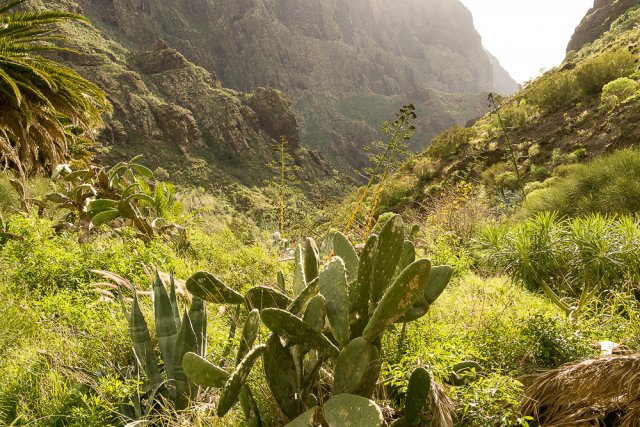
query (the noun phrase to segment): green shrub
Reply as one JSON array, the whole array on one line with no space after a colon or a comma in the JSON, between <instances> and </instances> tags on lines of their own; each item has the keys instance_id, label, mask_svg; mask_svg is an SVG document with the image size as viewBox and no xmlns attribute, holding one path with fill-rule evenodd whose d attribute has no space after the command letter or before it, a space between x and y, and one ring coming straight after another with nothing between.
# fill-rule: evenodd
<instances>
[{"instance_id":1,"label":"green shrub","mask_svg":"<svg viewBox=\"0 0 640 427\"><path fill-rule=\"evenodd\" d=\"M606 84L603 88L601 96L601 103L609 108L614 108L633 96L637 94L640 89L640 85L638 82L627 77L621 77Z\"/></svg>"},{"instance_id":2,"label":"green shrub","mask_svg":"<svg viewBox=\"0 0 640 427\"><path fill-rule=\"evenodd\" d=\"M594 95L599 94L605 85L613 80L631 75L634 71L636 67L635 63L636 59L635 55L625 48L622 48L615 51L604 53L586 60L577 67L575 71L576 82L581 91L585 94L590 95Z\"/></svg>"},{"instance_id":3,"label":"green shrub","mask_svg":"<svg viewBox=\"0 0 640 427\"><path fill-rule=\"evenodd\" d=\"M634 214L640 211L640 182L638 178L640 174L640 151L633 149L625 149L582 165L574 165L566 171L565 176L559 177L548 188L530 193L527 198L520 213L523 217L544 211L556 211L563 215L581 215L598 212L604 213Z\"/></svg>"},{"instance_id":4,"label":"green shrub","mask_svg":"<svg viewBox=\"0 0 640 427\"><path fill-rule=\"evenodd\" d=\"M509 172L504 172L496 176L495 181L495 185L498 189L502 189L515 190L520 186L520 182L516 173L511 171L507 171Z\"/></svg>"},{"instance_id":5,"label":"green shrub","mask_svg":"<svg viewBox=\"0 0 640 427\"><path fill-rule=\"evenodd\" d=\"M440 159L447 160L459 153L470 140L475 136L475 132L473 128L463 128L458 126L454 126L434 138L429 146L425 151L427 155Z\"/></svg>"},{"instance_id":6,"label":"green shrub","mask_svg":"<svg viewBox=\"0 0 640 427\"><path fill-rule=\"evenodd\" d=\"M550 173L548 169L543 166L539 166L535 164L531 165L530 172L533 178L539 181L543 181L545 179L549 177Z\"/></svg>"},{"instance_id":7,"label":"green shrub","mask_svg":"<svg viewBox=\"0 0 640 427\"><path fill-rule=\"evenodd\" d=\"M531 351L532 362L536 366L546 368L553 368L563 364L595 355L590 340L582 335L580 331L576 331L574 326L569 319L556 316L551 317L538 314L522 320L522 335Z\"/></svg>"},{"instance_id":8,"label":"green shrub","mask_svg":"<svg viewBox=\"0 0 640 427\"><path fill-rule=\"evenodd\" d=\"M518 102L516 101L510 102L500 107L500 116L504 125L508 129L517 129L523 126L531 120L537 113L537 109L531 105L530 106L524 98ZM500 128L501 124L500 124L496 115L491 115L491 125L495 128Z\"/></svg>"},{"instance_id":9,"label":"green shrub","mask_svg":"<svg viewBox=\"0 0 640 427\"><path fill-rule=\"evenodd\" d=\"M510 426L527 425L522 422L526 421L519 410L520 401L523 391L523 384L510 376L498 373L493 373L461 387L457 387L454 391L457 400L461 402L460 414L456 426L480 427L491 426Z\"/></svg>"},{"instance_id":10,"label":"green shrub","mask_svg":"<svg viewBox=\"0 0 640 427\"><path fill-rule=\"evenodd\" d=\"M528 86L525 93L526 98L529 103L539 108L546 113L552 113L557 111L576 100L578 96L578 91L576 87L576 79L572 72L555 72L544 75Z\"/></svg>"}]
</instances>

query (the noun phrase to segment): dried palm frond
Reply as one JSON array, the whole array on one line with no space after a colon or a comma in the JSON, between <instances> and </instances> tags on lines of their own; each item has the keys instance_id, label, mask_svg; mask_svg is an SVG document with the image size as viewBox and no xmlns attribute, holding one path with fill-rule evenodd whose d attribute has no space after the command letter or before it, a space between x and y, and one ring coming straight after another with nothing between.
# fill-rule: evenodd
<instances>
[{"instance_id":1,"label":"dried palm frond","mask_svg":"<svg viewBox=\"0 0 640 427\"><path fill-rule=\"evenodd\" d=\"M446 393L444 386L432 378L429 398L429 402L432 414L432 421L434 421L435 425L439 427L454 427L454 418L455 408L452 400Z\"/></svg>"},{"instance_id":2,"label":"dried palm frond","mask_svg":"<svg viewBox=\"0 0 640 427\"><path fill-rule=\"evenodd\" d=\"M559 368L530 376L523 379L528 386L521 404L522 413L533 417L543 426L611 425L612 420L620 427L634 427L640 425L640 354L622 356L613 356L566 365Z\"/></svg>"}]
</instances>

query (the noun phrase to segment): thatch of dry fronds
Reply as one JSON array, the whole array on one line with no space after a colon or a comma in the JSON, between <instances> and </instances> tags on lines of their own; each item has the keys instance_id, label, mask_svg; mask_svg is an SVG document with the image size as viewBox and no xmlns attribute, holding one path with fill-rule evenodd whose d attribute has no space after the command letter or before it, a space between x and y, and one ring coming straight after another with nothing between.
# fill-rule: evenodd
<instances>
[{"instance_id":1,"label":"thatch of dry fronds","mask_svg":"<svg viewBox=\"0 0 640 427\"><path fill-rule=\"evenodd\" d=\"M559 426L598 426L613 425L623 427L640 427L640 354L621 356L613 356L566 365L559 368L525 378L523 382L530 385L526 388L521 407L523 414L531 416L542 426L548 427Z\"/></svg>"},{"instance_id":2,"label":"thatch of dry fronds","mask_svg":"<svg viewBox=\"0 0 640 427\"><path fill-rule=\"evenodd\" d=\"M454 427L454 414L455 410L453 402L446 392L445 388L438 382L432 378L429 399L431 411L432 419L436 426L441 427Z\"/></svg>"}]
</instances>

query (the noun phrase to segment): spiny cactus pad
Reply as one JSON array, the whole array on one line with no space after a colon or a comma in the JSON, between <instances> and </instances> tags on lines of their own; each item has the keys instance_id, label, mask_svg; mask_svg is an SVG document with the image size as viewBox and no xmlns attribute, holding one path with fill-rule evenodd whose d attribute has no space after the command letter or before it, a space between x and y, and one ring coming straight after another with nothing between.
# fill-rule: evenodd
<instances>
[{"instance_id":1,"label":"spiny cactus pad","mask_svg":"<svg viewBox=\"0 0 640 427\"><path fill-rule=\"evenodd\" d=\"M347 346L343 348L338 357L334 371L334 383L333 392L337 394L348 393L366 397L370 397L373 392L378 377L380 365L378 351L375 346L367 341L363 338L359 337L351 341Z\"/></svg>"},{"instance_id":2,"label":"spiny cactus pad","mask_svg":"<svg viewBox=\"0 0 640 427\"><path fill-rule=\"evenodd\" d=\"M344 264L342 259L338 257L333 257L321 272L319 277L320 291L326 302L327 312L327 316L334 336L341 346L347 345L349 341L349 295Z\"/></svg>"},{"instance_id":3,"label":"spiny cactus pad","mask_svg":"<svg viewBox=\"0 0 640 427\"><path fill-rule=\"evenodd\" d=\"M293 418L299 415L304 409L302 402L298 398L299 386L295 363L292 353L282 345L278 336L274 334L267 341L263 360L266 379L269 386L276 401L284 414L289 418Z\"/></svg>"},{"instance_id":4,"label":"spiny cactus pad","mask_svg":"<svg viewBox=\"0 0 640 427\"><path fill-rule=\"evenodd\" d=\"M374 265L372 274L371 299L374 304L380 300L386 291L396 270L397 265L402 253L404 242L404 225L401 216L394 216L385 223L378 237L377 253L374 261Z\"/></svg>"},{"instance_id":5,"label":"spiny cactus pad","mask_svg":"<svg viewBox=\"0 0 640 427\"><path fill-rule=\"evenodd\" d=\"M285 309L291 303L291 299L286 295L275 289L261 286L257 286L248 290L245 294L245 304L249 310L256 309L261 311L266 308L276 308Z\"/></svg>"},{"instance_id":6,"label":"spiny cactus pad","mask_svg":"<svg viewBox=\"0 0 640 427\"><path fill-rule=\"evenodd\" d=\"M242 386L246 384L246 381L254 364L263 353L266 347L264 344L256 347L250 351L236 368L225 384L220 397L216 413L218 417L223 417L233 406L238 401Z\"/></svg>"},{"instance_id":7,"label":"spiny cactus pad","mask_svg":"<svg viewBox=\"0 0 640 427\"><path fill-rule=\"evenodd\" d=\"M382 427L384 422L382 412L376 403L366 398L349 394L340 394L334 396L325 403L323 407L323 415L329 427Z\"/></svg>"},{"instance_id":8,"label":"spiny cactus pad","mask_svg":"<svg viewBox=\"0 0 640 427\"><path fill-rule=\"evenodd\" d=\"M359 264L359 258L355 249L346 236L339 232L334 235L333 244L334 254L342 259L344 262L347 274L348 281L352 281L357 279Z\"/></svg>"},{"instance_id":9,"label":"spiny cactus pad","mask_svg":"<svg viewBox=\"0 0 640 427\"><path fill-rule=\"evenodd\" d=\"M420 415L424 409L428 402L431 385L431 378L429 372L424 368L420 367L415 369L412 373L408 384L404 418L408 426L416 426L418 422Z\"/></svg>"},{"instance_id":10,"label":"spiny cactus pad","mask_svg":"<svg viewBox=\"0 0 640 427\"><path fill-rule=\"evenodd\" d=\"M303 344L315 349L327 351L336 356L339 352L338 348L322 334L309 326L301 319L285 311L277 309L265 309L262 313L262 322L273 332L288 341L288 345Z\"/></svg>"},{"instance_id":11,"label":"spiny cactus pad","mask_svg":"<svg viewBox=\"0 0 640 427\"><path fill-rule=\"evenodd\" d=\"M190 277L186 282L186 287L191 294L211 303L218 304L242 304L245 298L239 293L229 287L210 273L206 272L197 272Z\"/></svg>"},{"instance_id":12,"label":"spiny cactus pad","mask_svg":"<svg viewBox=\"0 0 640 427\"><path fill-rule=\"evenodd\" d=\"M389 326L406 313L412 306L415 300L423 291L428 281L429 274L431 267L431 263L424 258L413 263L402 272L388 290L380 301L369 321L363 333L364 338L373 343L384 331Z\"/></svg>"},{"instance_id":13,"label":"spiny cactus pad","mask_svg":"<svg viewBox=\"0 0 640 427\"><path fill-rule=\"evenodd\" d=\"M197 354L192 352L189 352L184 355L182 363L184 371L190 380L203 387L209 387L222 388L230 377L230 374L223 369L216 366Z\"/></svg>"}]
</instances>

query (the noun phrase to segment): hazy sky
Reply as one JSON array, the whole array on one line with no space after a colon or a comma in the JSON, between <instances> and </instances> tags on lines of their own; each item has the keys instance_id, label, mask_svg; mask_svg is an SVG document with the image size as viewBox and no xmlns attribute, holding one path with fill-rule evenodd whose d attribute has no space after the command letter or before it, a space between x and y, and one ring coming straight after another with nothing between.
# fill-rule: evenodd
<instances>
[{"instance_id":1,"label":"hazy sky","mask_svg":"<svg viewBox=\"0 0 640 427\"><path fill-rule=\"evenodd\" d=\"M538 75L541 69L548 69L560 64L564 58L566 47L576 27L594 2L593 0L460 0L473 12L475 26L482 37L484 46L498 58L514 79L520 83Z\"/></svg>"}]
</instances>

